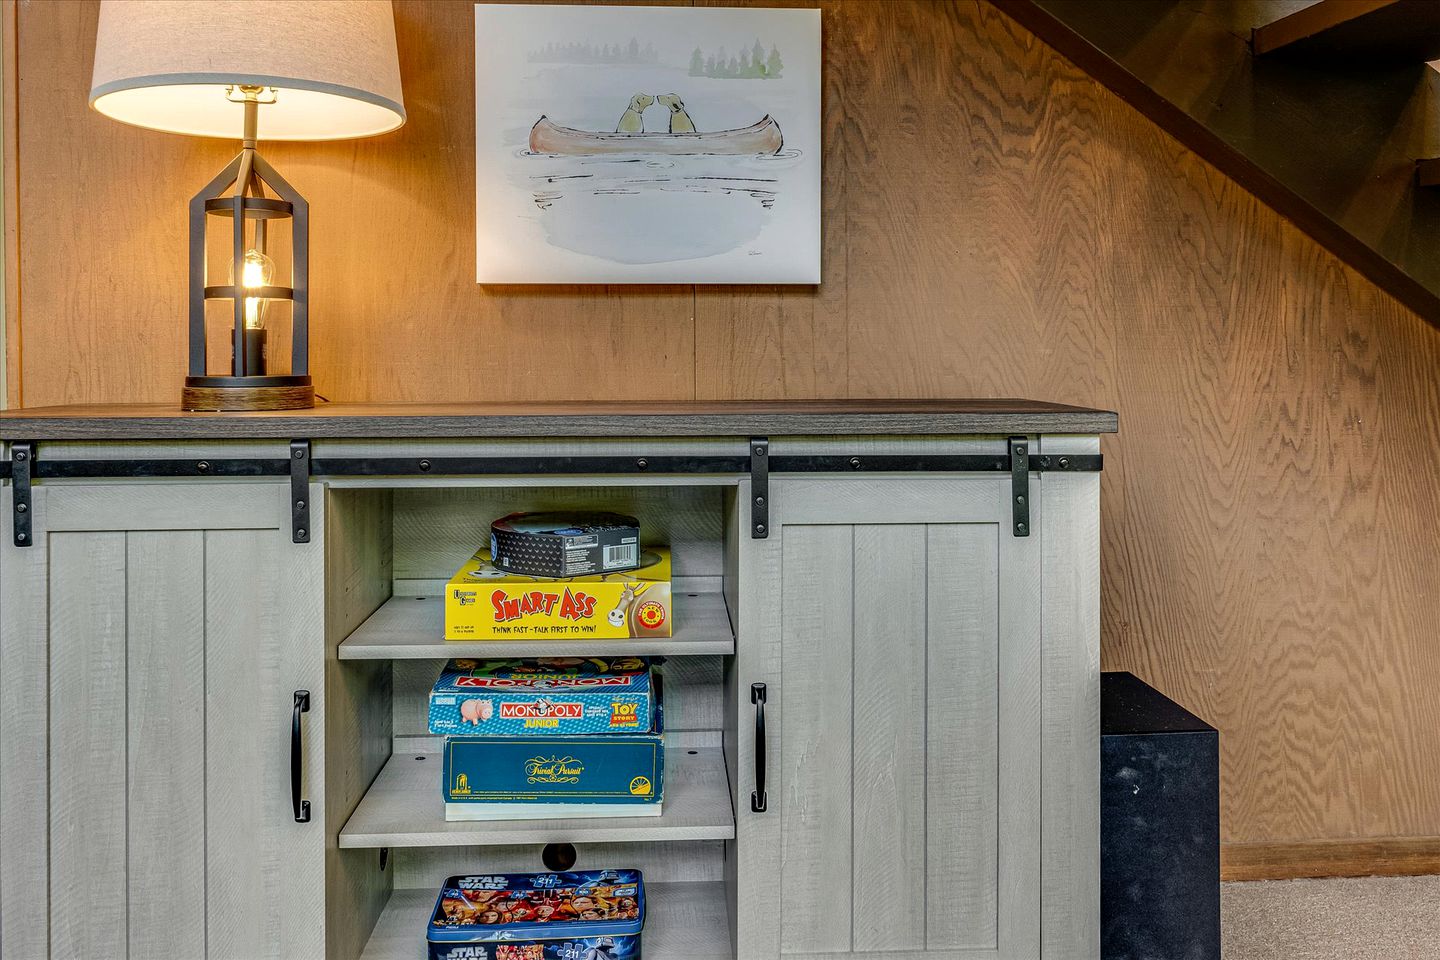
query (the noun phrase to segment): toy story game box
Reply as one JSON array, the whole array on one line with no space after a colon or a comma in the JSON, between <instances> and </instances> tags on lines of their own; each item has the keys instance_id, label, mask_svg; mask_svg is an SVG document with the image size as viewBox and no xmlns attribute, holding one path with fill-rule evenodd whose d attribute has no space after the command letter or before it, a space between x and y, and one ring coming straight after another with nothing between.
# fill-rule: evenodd
<instances>
[{"instance_id":1,"label":"toy story game box","mask_svg":"<svg viewBox=\"0 0 1440 960\"><path fill-rule=\"evenodd\" d=\"M641 934L645 918L645 894L642 873L632 869L581 872L450 877L443 885L428 925L429 960L640 960Z\"/></svg>"},{"instance_id":2,"label":"toy story game box","mask_svg":"<svg viewBox=\"0 0 1440 960\"><path fill-rule=\"evenodd\" d=\"M652 677L649 662L640 657L616 658L562 658L494 660L451 659L432 688L429 699L429 733L437 735L484 736L525 736L567 734L649 733L652 714Z\"/></svg>"},{"instance_id":3,"label":"toy story game box","mask_svg":"<svg viewBox=\"0 0 1440 960\"><path fill-rule=\"evenodd\" d=\"M446 821L661 816L664 787L663 696L657 674L653 719L642 733L500 737L446 737L444 747L442 787Z\"/></svg>"},{"instance_id":4,"label":"toy story game box","mask_svg":"<svg viewBox=\"0 0 1440 960\"><path fill-rule=\"evenodd\" d=\"M447 583L444 598L444 636L446 640L521 639L615 639L672 636L671 556L668 547L643 547L638 568L624 573L599 573L562 579L553 579L509 573L492 564L489 551L478 551Z\"/></svg>"}]
</instances>

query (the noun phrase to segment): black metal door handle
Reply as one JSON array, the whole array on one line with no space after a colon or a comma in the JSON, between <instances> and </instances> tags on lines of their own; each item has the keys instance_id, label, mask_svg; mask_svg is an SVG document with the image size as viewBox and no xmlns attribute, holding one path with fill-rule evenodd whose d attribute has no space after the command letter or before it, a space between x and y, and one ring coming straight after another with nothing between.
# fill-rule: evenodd
<instances>
[{"instance_id":1,"label":"black metal door handle","mask_svg":"<svg viewBox=\"0 0 1440 960\"><path fill-rule=\"evenodd\" d=\"M303 755L301 715L310 710L310 692L306 690L297 690L294 694L291 739L291 787L294 818L297 823L308 823L311 818L310 801L301 799Z\"/></svg>"},{"instance_id":2,"label":"black metal door handle","mask_svg":"<svg viewBox=\"0 0 1440 960\"><path fill-rule=\"evenodd\" d=\"M754 748L755 766L755 790L752 794L751 805L752 812L762 813L768 810L768 798L766 788L766 747L765 706L767 695L765 683L753 683L751 687L751 699L755 707L755 744Z\"/></svg>"}]
</instances>

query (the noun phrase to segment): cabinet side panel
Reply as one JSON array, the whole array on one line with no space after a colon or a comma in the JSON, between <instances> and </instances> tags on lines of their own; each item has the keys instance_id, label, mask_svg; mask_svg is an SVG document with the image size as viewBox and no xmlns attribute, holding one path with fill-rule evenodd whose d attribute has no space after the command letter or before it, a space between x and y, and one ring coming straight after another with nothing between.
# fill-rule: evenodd
<instances>
[{"instance_id":1,"label":"cabinet side panel","mask_svg":"<svg viewBox=\"0 0 1440 960\"><path fill-rule=\"evenodd\" d=\"M375 850L340 850L335 842L338 833L390 755L392 739L392 670L387 661L354 661L342 664L337 658L337 646L390 596L392 577L392 493L387 490L326 491L320 484L311 484L311 503L325 503L325 540L325 754L335 762L325 764L326 902L326 943L328 960L354 960L359 957L392 890L394 869L382 871Z\"/></svg>"},{"instance_id":2,"label":"cabinet side panel","mask_svg":"<svg viewBox=\"0 0 1440 960\"><path fill-rule=\"evenodd\" d=\"M114 955L117 932L125 930L128 919L126 809L126 536L123 532L56 533L50 536L50 647L51 815L49 830L52 864L50 884L51 953L58 957L100 957Z\"/></svg>"},{"instance_id":3,"label":"cabinet side panel","mask_svg":"<svg viewBox=\"0 0 1440 960\"><path fill-rule=\"evenodd\" d=\"M195 747L204 740L204 573L203 534L198 531L144 531L127 533L128 745L129 926L127 931L130 957L205 957L205 927L178 905L205 902L205 773L203 752Z\"/></svg>"},{"instance_id":4,"label":"cabinet side panel","mask_svg":"<svg viewBox=\"0 0 1440 960\"><path fill-rule=\"evenodd\" d=\"M721 686L722 733L725 762L730 778L730 792L737 825L737 840L725 841L723 849L723 879L727 902L728 924L732 945L738 949L741 938L739 888L741 874L739 837L746 829L744 818L747 797L741 784L739 717L743 707L741 656L723 657ZM724 569L723 590L733 631L739 636L741 619L741 538L749 535L751 500L749 481L742 481L733 493L724 497L723 550Z\"/></svg>"},{"instance_id":5,"label":"cabinet side panel","mask_svg":"<svg viewBox=\"0 0 1440 960\"><path fill-rule=\"evenodd\" d=\"M844 920L853 914L850 884L852 873L852 666L853 530L848 525L786 526L783 530L781 664L784 727L778 774L768 791L782 795L780 894L782 898L781 953L848 952L852 947L851 926Z\"/></svg>"},{"instance_id":6,"label":"cabinet side panel","mask_svg":"<svg viewBox=\"0 0 1440 960\"><path fill-rule=\"evenodd\" d=\"M1042 686L1042 956L1048 960L1096 960L1099 956L1099 511L1100 475L1051 473L1039 478L1038 528L1042 542ZM1045 438L1041 441L1044 454L1098 453L1098 439L1081 437Z\"/></svg>"},{"instance_id":7,"label":"cabinet side panel","mask_svg":"<svg viewBox=\"0 0 1440 960\"><path fill-rule=\"evenodd\" d=\"M925 525L861 525L854 528L854 701L853 853L852 878L854 950L917 950L925 946L926 912L926 723L925 674L927 630L926 613L926 529Z\"/></svg>"},{"instance_id":8,"label":"cabinet side panel","mask_svg":"<svg viewBox=\"0 0 1440 960\"><path fill-rule=\"evenodd\" d=\"M7 486L0 497L0 662L0 957L41 958L48 954L48 924L49 860L48 701L49 697L48 582L49 536L39 536L30 548L13 547L13 490ZM32 515L36 531L46 531L46 490L42 485L32 490Z\"/></svg>"},{"instance_id":9,"label":"cabinet side panel","mask_svg":"<svg viewBox=\"0 0 1440 960\"><path fill-rule=\"evenodd\" d=\"M992 948L997 947L998 811L996 783L999 760L998 727L998 526L991 524L947 524L928 527L927 553L926 748L926 945L933 950L949 947Z\"/></svg>"}]
</instances>

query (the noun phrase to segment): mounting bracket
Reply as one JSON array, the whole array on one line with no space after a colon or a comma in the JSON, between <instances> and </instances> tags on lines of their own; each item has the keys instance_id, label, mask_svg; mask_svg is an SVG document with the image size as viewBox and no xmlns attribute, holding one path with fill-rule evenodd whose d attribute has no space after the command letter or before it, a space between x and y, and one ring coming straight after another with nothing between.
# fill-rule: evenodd
<instances>
[{"instance_id":1,"label":"mounting bracket","mask_svg":"<svg viewBox=\"0 0 1440 960\"><path fill-rule=\"evenodd\" d=\"M11 473L13 501L13 542L16 547L30 547L33 542L32 517L32 482L35 445L32 441L11 443Z\"/></svg>"},{"instance_id":2,"label":"mounting bracket","mask_svg":"<svg viewBox=\"0 0 1440 960\"><path fill-rule=\"evenodd\" d=\"M309 543L311 526L310 521L311 510L309 490L311 471L311 445L309 440L292 440L290 447L290 468L292 523L292 539L294 543Z\"/></svg>"},{"instance_id":3,"label":"mounting bracket","mask_svg":"<svg viewBox=\"0 0 1440 960\"><path fill-rule=\"evenodd\" d=\"M767 437L757 437L750 440L751 514L751 539L767 539L769 530L769 443Z\"/></svg>"},{"instance_id":4,"label":"mounting bracket","mask_svg":"<svg viewBox=\"0 0 1440 960\"><path fill-rule=\"evenodd\" d=\"M1027 437L1010 437L1008 443L1011 479L1013 535L1017 537L1028 537L1030 529L1029 477L1030 463L1028 454L1029 442Z\"/></svg>"}]
</instances>

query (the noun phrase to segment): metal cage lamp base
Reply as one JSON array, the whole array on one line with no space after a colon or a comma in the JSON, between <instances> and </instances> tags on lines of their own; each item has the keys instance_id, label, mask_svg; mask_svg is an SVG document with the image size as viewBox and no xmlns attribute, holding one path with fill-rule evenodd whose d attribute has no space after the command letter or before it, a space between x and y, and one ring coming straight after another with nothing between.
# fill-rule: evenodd
<instances>
[{"instance_id":1,"label":"metal cage lamp base","mask_svg":"<svg viewBox=\"0 0 1440 960\"><path fill-rule=\"evenodd\" d=\"M188 374L181 395L182 409L196 411L290 410L314 407L314 391L308 368L308 203L256 151L256 133L260 87L242 87L235 91L244 96L245 126L242 152L192 199L189 208L190 245L189 336ZM270 285L268 272L262 284L252 283L245 273L247 226L253 227L254 251L264 255L269 220L291 220L291 287ZM290 301L292 330L290 373L270 374L265 365L265 332L259 323L247 326L247 302ZM233 349L229 374L210 374L207 361L206 303L217 299L233 303ZM231 283L221 285L207 285L206 232L210 217L233 220ZM266 186L277 196L265 196Z\"/></svg>"}]
</instances>

